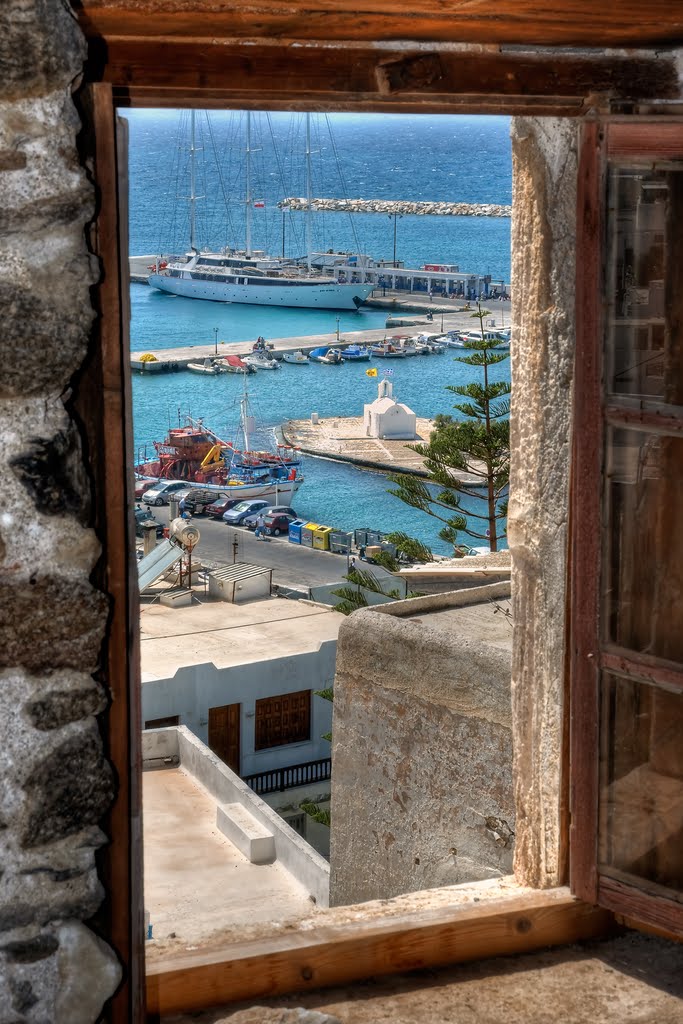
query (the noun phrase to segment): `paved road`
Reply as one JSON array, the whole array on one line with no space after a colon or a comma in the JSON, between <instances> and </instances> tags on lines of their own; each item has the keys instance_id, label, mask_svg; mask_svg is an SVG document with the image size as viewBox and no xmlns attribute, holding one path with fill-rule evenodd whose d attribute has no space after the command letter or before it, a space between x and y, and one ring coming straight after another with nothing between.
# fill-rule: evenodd
<instances>
[{"instance_id":1,"label":"paved road","mask_svg":"<svg viewBox=\"0 0 683 1024\"><path fill-rule=\"evenodd\" d=\"M237 539L237 561L266 566L273 569L273 583L302 590L311 586L338 582L346 572L346 560L344 556L319 551L289 543L286 537L271 538L257 541L253 533L243 528L233 528L219 521L208 519L204 516L196 516L192 523L200 529L201 538L196 552L205 564L228 564L233 562L233 542ZM160 509L156 516L160 521L165 522L164 510Z\"/></svg>"}]
</instances>

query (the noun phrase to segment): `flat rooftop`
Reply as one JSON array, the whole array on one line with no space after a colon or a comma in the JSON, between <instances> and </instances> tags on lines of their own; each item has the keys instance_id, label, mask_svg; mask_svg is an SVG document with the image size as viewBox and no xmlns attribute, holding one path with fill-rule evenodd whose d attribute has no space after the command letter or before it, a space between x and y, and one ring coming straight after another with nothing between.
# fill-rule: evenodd
<instances>
[{"instance_id":1,"label":"flat rooftop","mask_svg":"<svg viewBox=\"0 0 683 1024\"><path fill-rule=\"evenodd\" d=\"M211 600L183 608L168 608L156 603L142 607L140 622L142 682L171 677L182 667L211 663L220 668L317 651L324 642L337 639L339 628L345 617L339 613L302 602L275 598L256 601L241 605Z\"/></svg>"},{"instance_id":2,"label":"flat rooftop","mask_svg":"<svg viewBox=\"0 0 683 1024\"><path fill-rule=\"evenodd\" d=\"M317 911L306 890L277 862L259 865L251 864L218 829L216 823L216 802L192 776L181 767L143 772L144 842L144 883L145 909L149 911L154 940L146 943L146 955L151 958L204 944L205 940L230 932L231 927L311 917Z\"/></svg>"}]
</instances>

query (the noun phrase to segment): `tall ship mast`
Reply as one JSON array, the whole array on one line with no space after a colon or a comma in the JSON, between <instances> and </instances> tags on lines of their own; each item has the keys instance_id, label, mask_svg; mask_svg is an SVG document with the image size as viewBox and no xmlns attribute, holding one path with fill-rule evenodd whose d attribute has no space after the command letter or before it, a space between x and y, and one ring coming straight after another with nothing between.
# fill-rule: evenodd
<instances>
[{"instance_id":1,"label":"tall ship mast","mask_svg":"<svg viewBox=\"0 0 683 1024\"><path fill-rule=\"evenodd\" d=\"M195 195L196 166L195 112L191 111L190 173L190 249L183 258L168 261L162 269L160 258L148 278L149 285L162 291L183 297L246 304L337 310L353 310L358 308L372 292L374 285L363 280L342 282L315 269L311 259L311 161L310 114L306 114L306 244L307 254L305 267L285 258L268 256L252 250L251 229L252 190L251 185L251 115L247 112L245 161L245 250L239 251L227 248L219 252L199 251L196 240L195 203L199 197Z\"/></svg>"}]
</instances>

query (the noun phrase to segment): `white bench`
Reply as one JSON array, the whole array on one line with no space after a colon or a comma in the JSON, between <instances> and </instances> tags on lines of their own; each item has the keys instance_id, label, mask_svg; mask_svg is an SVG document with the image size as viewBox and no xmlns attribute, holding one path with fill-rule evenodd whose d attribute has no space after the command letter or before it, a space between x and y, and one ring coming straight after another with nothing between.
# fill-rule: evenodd
<instances>
[{"instance_id":1,"label":"white bench","mask_svg":"<svg viewBox=\"0 0 683 1024\"><path fill-rule=\"evenodd\" d=\"M216 822L219 829L251 863L257 864L270 863L276 859L274 836L269 830L258 822L248 810L241 805L236 803L217 805L217 813Z\"/></svg>"}]
</instances>

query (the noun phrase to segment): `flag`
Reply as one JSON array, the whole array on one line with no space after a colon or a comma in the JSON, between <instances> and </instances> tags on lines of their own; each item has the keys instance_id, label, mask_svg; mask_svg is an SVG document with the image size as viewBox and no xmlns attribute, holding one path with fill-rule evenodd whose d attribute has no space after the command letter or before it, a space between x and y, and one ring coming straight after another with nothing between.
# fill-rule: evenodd
<instances>
[{"instance_id":1,"label":"flag","mask_svg":"<svg viewBox=\"0 0 683 1024\"><path fill-rule=\"evenodd\" d=\"M253 204L255 208L264 208L266 204L264 200L255 200Z\"/></svg>"},{"instance_id":2,"label":"flag","mask_svg":"<svg viewBox=\"0 0 683 1024\"><path fill-rule=\"evenodd\" d=\"M370 377L376 377L377 375L377 369L373 368L370 368L365 371L367 376Z\"/></svg>"},{"instance_id":3,"label":"flag","mask_svg":"<svg viewBox=\"0 0 683 1024\"><path fill-rule=\"evenodd\" d=\"M393 369L384 369L383 371L383 375L386 376L390 376L394 373ZM376 370L375 373L376 375Z\"/></svg>"}]
</instances>

